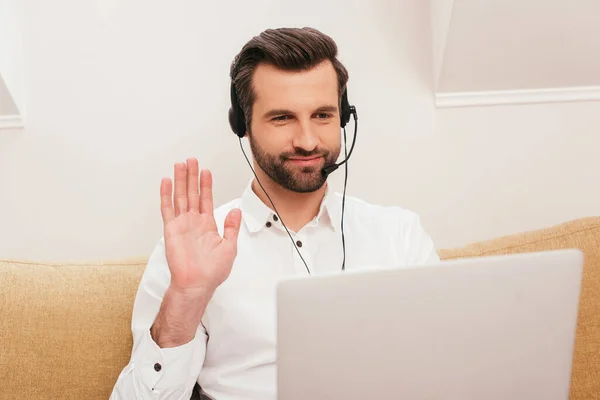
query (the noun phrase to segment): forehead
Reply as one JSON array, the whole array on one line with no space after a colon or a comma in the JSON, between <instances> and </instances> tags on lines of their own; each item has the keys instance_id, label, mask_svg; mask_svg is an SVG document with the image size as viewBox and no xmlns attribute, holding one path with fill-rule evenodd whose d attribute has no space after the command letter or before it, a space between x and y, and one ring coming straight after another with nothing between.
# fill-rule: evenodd
<instances>
[{"instance_id":1,"label":"forehead","mask_svg":"<svg viewBox=\"0 0 600 400\"><path fill-rule=\"evenodd\" d=\"M252 84L255 97L254 107L261 109L268 108L280 108L319 107L325 103L337 105L338 93L338 85L336 72L331 62L325 60L309 70L297 71L283 70L269 64L259 64L253 74Z\"/></svg>"}]
</instances>

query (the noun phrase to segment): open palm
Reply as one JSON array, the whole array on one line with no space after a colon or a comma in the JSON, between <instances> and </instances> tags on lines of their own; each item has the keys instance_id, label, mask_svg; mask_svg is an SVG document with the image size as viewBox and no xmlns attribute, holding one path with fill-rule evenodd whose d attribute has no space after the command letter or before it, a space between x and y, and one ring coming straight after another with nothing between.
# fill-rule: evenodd
<instances>
[{"instance_id":1,"label":"open palm","mask_svg":"<svg viewBox=\"0 0 600 400\"><path fill-rule=\"evenodd\" d=\"M175 164L174 173L175 189L173 194L172 181L168 178L164 178L161 183L161 210L164 226L165 252L171 275L171 286L179 290L203 290L214 291L229 275L237 253L237 241L241 220L241 212L238 208L230 211L225 220L223 236L219 235L213 212L212 177L209 171L202 171L199 175L198 163L196 159L188 159L186 163Z\"/></svg>"}]
</instances>

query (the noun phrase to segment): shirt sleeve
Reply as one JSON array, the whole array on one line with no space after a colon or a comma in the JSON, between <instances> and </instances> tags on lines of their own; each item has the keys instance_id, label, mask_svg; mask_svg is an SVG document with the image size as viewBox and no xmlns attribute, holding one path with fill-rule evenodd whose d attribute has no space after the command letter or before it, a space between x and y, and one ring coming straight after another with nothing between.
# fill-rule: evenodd
<instances>
[{"instance_id":1,"label":"shirt sleeve","mask_svg":"<svg viewBox=\"0 0 600 400\"><path fill-rule=\"evenodd\" d=\"M170 280L170 275L164 249L164 239L161 239L150 257L138 289L134 303L132 317L133 348L130 360L119 376L109 400L139 400L143 399L162 400L189 400L203 364L206 350L207 333L201 323L192 341L178 347L161 349L151 337L150 329L157 315Z\"/></svg>"},{"instance_id":2,"label":"shirt sleeve","mask_svg":"<svg viewBox=\"0 0 600 400\"><path fill-rule=\"evenodd\" d=\"M431 237L425 230L423 226L419 215L409 211L408 218L403 219L404 222L399 224L401 237L404 244L402 247L405 251L406 258L405 259L407 265L412 266L417 266L429 264L435 264L440 262L440 258L433 241Z\"/></svg>"}]
</instances>

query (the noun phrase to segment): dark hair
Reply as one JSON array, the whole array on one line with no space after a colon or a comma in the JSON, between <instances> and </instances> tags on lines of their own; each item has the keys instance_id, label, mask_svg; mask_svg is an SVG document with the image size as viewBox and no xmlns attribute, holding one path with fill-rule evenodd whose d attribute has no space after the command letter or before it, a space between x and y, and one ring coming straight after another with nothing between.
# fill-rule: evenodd
<instances>
[{"instance_id":1,"label":"dark hair","mask_svg":"<svg viewBox=\"0 0 600 400\"><path fill-rule=\"evenodd\" d=\"M230 75L236 90L239 104L244 113L246 125L249 132L250 127L252 108L255 98L252 88L252 80L253 72L260 63L267 63L284 70L307 70L317 65L323 61L328 60L332 63L338 78L338 96L340 100L348 79L348 71L337 58L338 51L336 43L332 38L313 28L305 27L303 28L287 28L269 29L264 31L247 42L239 53L233 60L230 71Z\"/></svg>"}]
</instances>

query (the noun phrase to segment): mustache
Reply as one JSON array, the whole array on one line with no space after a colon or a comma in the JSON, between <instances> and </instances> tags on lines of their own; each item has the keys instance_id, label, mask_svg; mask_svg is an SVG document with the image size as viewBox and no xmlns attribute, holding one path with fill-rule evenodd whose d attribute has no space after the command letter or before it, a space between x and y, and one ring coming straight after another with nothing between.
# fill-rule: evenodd
<instances>
[{"instance_id":1,"label":"mustache","mask_svg":"<svg viewBox=\"0 0 600 400\"><path fill-rule=\"evenodd\" d=\"M298 148L293 152L282 153L280 156L280 160L286 160L293 157L322 157L327 158L329 151L321 149L315 149L311 151L308 151L304 149Z\"/></svg>"}]
</instances>

